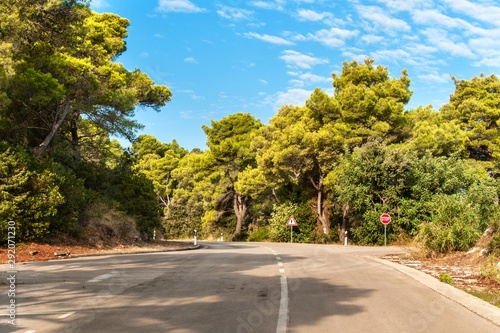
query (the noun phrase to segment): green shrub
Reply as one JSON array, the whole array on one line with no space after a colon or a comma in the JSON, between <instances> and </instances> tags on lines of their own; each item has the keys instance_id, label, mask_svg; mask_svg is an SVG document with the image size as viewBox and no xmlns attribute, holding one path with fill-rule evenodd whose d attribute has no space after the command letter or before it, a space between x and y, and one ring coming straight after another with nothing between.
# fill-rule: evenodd
<instances>
[{"instance_id":1,"label":"green shrub","mask_svg":"<svg viewBox=\"0 0 500 333\"><path fill-rule=\"evenodd\" d=\"M0 142L0 234L4 234L0 242L6 241L7 221L13 220L16 224L16 238L17 242L40 240L49 235L52 225L55 221L59 206L63 203L64 199L60 192L56 175L52 172L43 168L33 156L20 147L10 147Z\"/></svg>"},{"instance_id":2,"label":"green shrub","mask_svg":"<svg viewBox=\"0 0 500 333\"><path fill-rule=\"evenodd\" d=\"M488 244L488 249L490 254L491 253L497 255L499 255L500 253L500 233L492 235L492 238Z\"/></svg>"},{"instance_id":3,"label":"green shrub","mask_svg":"<svg viewBox=\"0 0 500 333\"><path fill-rule=\"evenodd\" d=\"M449 274L441 273L439 275L439 279L440 281L451 285L453 284L453 280L451 276Z\"/></svg>"},{"instance_id":4,"label":"green shrub","mask_svg":"<svg viewBox=\"0 0 500 333\"><path fill-rule=\"evenodd\" d=\"M269 227L259 227L258 229L254 231L249 234L248 241L253 242L260 242L267 241L269 238L270 231Z\"/></svg>"},{"instance_id":5,"label":"green shrub","mask_svg":"<svg viewBox=\"0 0 500 333\"><path fill-rule=\"evenodd\" d=\"M380 205L375 205L374 209L366 211L363 217L363 221L359 227L352 230L353 242L363 245L371 245L375 244L380 245L384 245L384 225L380 221L380 216L382 213L387 211ZM392 230L393 230L394 220L387 226L387 244L395 240L395 236Z\"/></svg>"},{"instance_id":6,"label":"green shrub","mask_svg":"<svg viewBox=\"0 0 500 333\"><path fill-rule=\"evenodd\" d=\"M290 230L290 226L285 225L292 215L294 216L299 226L293 228L293 242L304 243L309 243L314 241L316 232L316 217L313 216L312 211L308 203L304 203L300 205L288 202L283 204L275 206L269 222L269 240L276 242L290 242L291 233Z\"/></svg>"},{"instance_id":7,"label":"green shrub","mask_svg":"<svg viewBox=\"0 0 500 333\"><path fill-rule=\"evenodd\" d=\"M446 253L454 251L465 251L471 248L480 238L481 234L479 226L480 215L476 207L468 204L461 195L439 195L434 197L431 208L431 220L421 224L420 229L419 238L422 239L426 248L432 251L440 253Z\"/></svg>"},{"instance_id":8,"label":"green shrub","mask_svg":"<svg viewBox=\"0 0 500 333\"><path fill-rule=\"evenodd\" d=\"M480 271L481 277L485 279L489 279L493 280L500 281L500 272L497 268L497 259L494 255L490 254L486 260L482 263Z\"/></svg>"}]
</instances>

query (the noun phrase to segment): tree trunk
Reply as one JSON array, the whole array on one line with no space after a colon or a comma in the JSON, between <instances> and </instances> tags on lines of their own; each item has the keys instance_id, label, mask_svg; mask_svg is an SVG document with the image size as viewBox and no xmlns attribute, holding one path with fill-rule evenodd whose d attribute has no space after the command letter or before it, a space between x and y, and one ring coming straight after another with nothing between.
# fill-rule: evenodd
<instances>
[{"instance_id":1,"label":"tree trunk","mask_svg":"<svg viewBox=\"0 0 500 333\"><path fill-rule=\"evenodd\" d=\"M327 235L329 234L330 230L330 226L329 221L326 215L324 207L323 186L323 175L320 175L318 183L316 183L312 177L309 177L310 180L317 192L317 202L316 206L317 210L318 218L323 228L323 233Z\"/></svg>"},{"instance_id":2,"label":"tree trunk","mask_svg":"<svg viewBox=\"0 0 500 333\"><path fill-rule=\"evenodd\" d=\"M274 198L278 204L281 203L279 199L279 198L276 193L275 188L272 188L272 194Z\"/></svg>"},{"instance_id":3,"label":"tree trunk","mask_svg":"<svg viewBox=\"0 0 500 333\"><path fill-rule=\"evenodd\" d=\"M329 234L330 228L329 222L327 217L326 216L324 206L324 202L322 189L320 188L317 192L317 210L318 218L323 228L323 233L327 235Z\"/></svg>"},{"instance_id":4,"label":"tree trunk","mask_svg":"<svg viewBox=\"0 0 500 333\"><path fill-rule=\"evenodd\" d=\"M246 198L235 192L233 201L234 207L234 211L237 218L236 230L235 231L232 236L232 238L233 238L241 232L243 223L248 207L247 208Z\"/></svg>"},{"instance_id":5,"label":"tree trunk","mask_svg":"<svg viewBox=\"0 0 500 333\"><path fill-rule=\"evenodd\" d=\"M49 145L59 129L63 122L66 118L70 111L70 99L68 96L64 101L61 107L61 112L58 111L55 119L53 123L50 131L43 141L39 146L34 149L35 155L39 159L47 149Z\"/></svg>"},{"instance_id":6,"label":"tree trunk","mask_svg":"<svg viewBox=\"0 0 500 333\"><path fill-rule=\"evenodd\" d=\"M74 111L72 116L70 120L70 129L72 144L75 149L77 149L79 145L78 125L78 121L79 113Z\"/></svg>"},{"instance_id":7,"label":"tree trunk","mask_svg":"<svg viewBox=\"0 0 500 333\"><path fill-rule=\"evenodd\" d=\"M339 238L342 240L347 230L348 219L350 207L349 203L345 204L343 208L343 212L342 225L339 231Z\"/></svg>"}]
</instances>

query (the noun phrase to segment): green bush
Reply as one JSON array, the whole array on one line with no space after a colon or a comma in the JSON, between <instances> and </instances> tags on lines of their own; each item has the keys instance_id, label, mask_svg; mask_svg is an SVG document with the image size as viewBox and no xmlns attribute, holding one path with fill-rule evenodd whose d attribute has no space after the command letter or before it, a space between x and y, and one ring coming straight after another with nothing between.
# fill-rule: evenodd
<instances>
[{"instance_id":1,"label":"green bush","mask_svg":"<svg viewBox=\"0 0 500 333\"><path fill-rule=\"evenodd\" d=\"M290 226L285 225L292 215L294 216L299 226L293 228L293 242L302 243L309 243L313 242L316 236L316 218L313 214L311 209L308 203L299 204L288 202L283 204L275 206L269 222L269 240L276 242L290 242L291 233L290 230Z\"/></svg>"},{"instance_id":2,"label":"green bush","mask_svg":"<svg viewBox=\"0 0 500 333\"><path fill-rule=\"evenodd\" d=\"M441 273L439 275L439 279L440 281L451 285L453 284L453 280L451 276L449 274Z\"/></svg>"},{"instance_id":3,"label":"green bush","mask_svg":"<svg viewBox=\"0 0 500 333\"><path fill-rule=\"evenodd\" d=\"M490 254L486 260L482 263L480 273L482 278L487 279L493 280L500 281L500 271L496 268L497 262L497 258L492 254Z\"/></svg>"},{"instance_id":4,"label":"green bush","mask_svg":"<svg viewBox=\"0 0 500 333\"><path fill-rule=\"evenodd\" d=\"M499 233L492 235L492 238L488 244L488 248L490 254L491 253L495 255L499 255L500 253L500 233Z\"/></svg>"},{"instance_id":5,"label":"green bush","mask_svg":"<svg viewBox=\"0 0 500 333\"><path fill-rule=\"evenodd\" d=\"M7 221L12 220L16 222L16 238L17 242L29 241L42 239L50 234L51 226L55 221L59 206L63 203L64 199L60 192L56 175L52 172L43 168L34 157L20 147L11 147L0 142L0 234L3 234L1 242L6 241Z\"/></svg>"},{"instance_id":6,"label":"green bush","mask_svg":"<svg viewBox=\"0 0 500 333\"><path fill-rule=\"evenodd\" d=\"M248 241L253 242L260 242L267 241L269 238L270 231L269 227L259 227L258 229L254 231L249 234Z\"/></svg>"},{"instance_id":7,"label":"green bush","mask_svg":"<svg viewBox=\"0 0 500 333\"><path fill-rule=\"evenodd\" d=\"M466 251L480 239L481 234L479 226L480 216L477 207L469 205L462 195L439 195L434 197L434 200L431 206L431 220L421 224L419 236L423 241L426 248L432 251L440 253L446 253L454 251Z\"/></svg>"},{"instance_id":8,"label":"green bush","mask_svg":"<svg viewBox=\"0 0 500 333\"><path fill-rule=\"evenodd\" d=\"M383 212L387 212L389 210L384 209L382 205L375 205L375 208L372 210L368 210L363 216L363 221L359 227L352 230L352 241L359 244L364 245L370 245L375 244L380 245L384 245L384 225L380 221L380 216ZM395 240L395 236L393 232L394 221L390 221L392 222L387 226L387 244Z\"/></svg>"}]
</instances>

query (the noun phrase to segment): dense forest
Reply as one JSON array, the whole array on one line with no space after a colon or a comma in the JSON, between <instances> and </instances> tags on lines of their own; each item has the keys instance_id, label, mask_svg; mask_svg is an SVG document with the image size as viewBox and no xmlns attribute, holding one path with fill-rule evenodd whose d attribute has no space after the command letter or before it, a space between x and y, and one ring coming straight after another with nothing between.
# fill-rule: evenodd
<instances>
[{"instance_id":1,"label":"dense forest","mask_svg":"<svg viewBox=\"0 0 500 333\"><path fill-rule=\"evenodd\" d=\"M387 229L388 242L418 242L433 251L444 252L470 249L489 226L496 233L490 245L492 251L500 252L500 211L498 206L500 161L500 80L494 75L479 75L469 80L452 78L456 87L448 102L438 110L429 105L410 110L404 109L412 96L409 74L404 70L399 77L390 77L388 69L368 58L363 62L344 62L341 73L332 74L333 96L317 88L301 106L283 105L267 124L247 113L234 113L203 127L207 140L207 149L186 150L175 141L164 143L149 135L135 136L140 127L133 115L143 107L159 110L173 97L168 87L158 85L139 69L128 70L116 60L126 49L128 20L113 14L92 12L85 0L3 0L0 6L0 239L5 243L8 220L16 221L17 241L51 241L59 237L86 238L97 228L126 237L147 239L157 234L169 239L191 237L195 228L201 238L236 240L288 242L290 234L286 222L292 214L300 225L294 228L294 242L339 242L346 231L356 244L384 244L384 227L378 219L383 212L393 217ZM131 148L124 148L112 137L124 137L132 142Z\"/></svg>"}]
</instances>

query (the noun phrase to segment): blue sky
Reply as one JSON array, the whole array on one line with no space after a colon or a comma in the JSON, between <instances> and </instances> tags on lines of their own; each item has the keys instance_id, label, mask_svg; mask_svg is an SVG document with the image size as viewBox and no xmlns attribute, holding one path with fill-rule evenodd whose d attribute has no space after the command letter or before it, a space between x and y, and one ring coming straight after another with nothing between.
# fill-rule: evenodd
<instances>
[{"instance_id":1,"label":"blue sky","mask_svg":"<svg viewBox=\"0 0 500 333\"><path fill-rule=\"evenodd\" d=\"M129 69L139 68L150 75L157 84L167 85L173 92L173 100L158 113L151 110L137 110L136 119L146 127L142 132L153 135L163 143L175 139L185 148L205 148L206 137L200 126L237 112L249 112L265 123L285 104L302 105L317 86L329 93L333 93L331 72L340 73L343 61L362 60L368 56L389 69L392 76L399 77L403 68L408 70L414 94L406 109L431 104L437 109L449 100L449 95L455 90L449 75L462 79L469 79L482 73L487 75L499 73L500 67L500 4L498 0L341 0L337 1L291 0L248 1L236 0L211 1L191 0L93 0L91 7L98 12L112 12L130 20L127 50L117 61L121 62Z\"/></svg>"}]
</instances>

